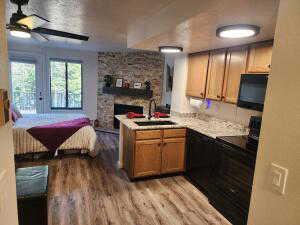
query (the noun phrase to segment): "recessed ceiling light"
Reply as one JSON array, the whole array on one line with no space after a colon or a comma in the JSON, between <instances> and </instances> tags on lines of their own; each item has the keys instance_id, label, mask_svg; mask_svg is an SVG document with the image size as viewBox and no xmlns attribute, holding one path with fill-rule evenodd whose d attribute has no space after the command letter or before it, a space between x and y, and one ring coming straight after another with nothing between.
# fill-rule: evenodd
<instances>
[{"instance_id":1,"label":"recessed ceiling light","mask_svg":"<svg viewBox=\"0 0 300 225\"><path fill-rule=\"evenodd\" d=\"M32 35L28 32L17 30L11 30L10 33L11 35L16 37L23 38L30 38L31 36Z\"/></svg>"},{"instance_id":2,"label":"recessed ceiling light","mask_svg":"<svg viewBox=\"0 0 300 225\"><path fill-rule=\"evenodd\" d=\"M220 27L217 29L216 33L217 37L224 38L243 38L256 36L260 31L260 27L255 25L243 24L238 24L236 25L231 25Z\"/></svg>"},{"instance_id":3,"label":"recessed ceiling light","mask_svg":"<svg viewBox=\"0 0 300 225\"><path fill-rule=\"evenodd\" d=\"M178 53L183 51L183 48L182 47L172 46L160 46L159 49L160 52L163 53Z\"/></svg>"}]
</instances>

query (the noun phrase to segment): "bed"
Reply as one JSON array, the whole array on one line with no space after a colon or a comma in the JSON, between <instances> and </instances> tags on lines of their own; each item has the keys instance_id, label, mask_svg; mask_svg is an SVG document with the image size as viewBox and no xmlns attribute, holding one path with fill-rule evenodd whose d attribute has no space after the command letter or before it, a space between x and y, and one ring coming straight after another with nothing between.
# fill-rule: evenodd
<instances>
[{"instance_id":1,"label":"bed","mask_svg":"<svg viewBox=\"0 0 300 225\"><path fill-rule=\"evenodd\" d=\"M29 153L36 153L50 151L49 147L44 147L48 145L43 144L29 132L32 128L52 126L52 125L84 119L88 120L84 114L36 114L34 115L25 115L14 122L13 131L13 137L14 143L15 155ZM96 133L92 126L88 124L79 128L76 132L69 137L61 144L59 146L56 150L81 150L82 153L87 153L94 158L98 153L100 147L98 142ZM60 129L58 125L55 130Z\"/></svg>"}]
</instances>

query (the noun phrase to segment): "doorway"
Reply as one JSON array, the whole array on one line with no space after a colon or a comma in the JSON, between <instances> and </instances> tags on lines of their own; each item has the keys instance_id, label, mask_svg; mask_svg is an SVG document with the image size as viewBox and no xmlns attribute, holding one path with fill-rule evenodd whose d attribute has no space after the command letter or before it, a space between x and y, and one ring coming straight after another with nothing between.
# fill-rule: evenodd
<instances>
[{"instance_id":1,"label":"doorway","mask_svg":"<svg viewBox=\"0 0 300 225\"><path fill-rule=\"evenodd\" d=\"M43 106L43 98L41 88L41 76L39 76L39 64L33 59L22 59L14 58L10 60L11 89L12 99L13 104L17 107L22 114L31 114L42 113Z\"/></svg>"}]
</instances>

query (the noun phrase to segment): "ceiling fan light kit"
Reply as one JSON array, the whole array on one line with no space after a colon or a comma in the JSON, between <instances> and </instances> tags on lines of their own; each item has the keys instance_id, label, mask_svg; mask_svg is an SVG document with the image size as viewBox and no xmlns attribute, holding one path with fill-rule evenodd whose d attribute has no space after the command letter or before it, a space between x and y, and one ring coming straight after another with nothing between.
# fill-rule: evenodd
<instances>
[{"instance_id":1,"label":"ceiling fan light kit","mask_svg":"<svg viewBox=\"0 0 300 225\"><path fill-rule=\"evenodd\" d=\"M88 41L89 37L87 36L76 34L45 28L41 26L50 21L38 15L34 14L27 16L23 13L21 7L28 4L29 0L10 0L10 3L18 5L18 9L16 13L13 13L10 19L10 23L6 25L6 28L10 30L10 34L13 36L23 38L30 38L32 37L36 39L41 40L47 41L49 39L45 35L49 35L67 38L85 41Z\"/></svg>"},{"instance_id":2,"label":"ceiling fan light kit","mask_svg":"<svg viewBox=\"0 0 300 225\"><path fill-rule=\"evenodd\" d=\"M160 46L159 48L159 52L164 53L179 53L183 51L183 48L182 47L174 46Z\"/></svg>"},{"instance_id":3,"label":"ceiling fan light kit","mask_svg":"<svg viewBox=\"0 0 300 225\"><path fill-rule=\"evenodd\" d=\"M11 30L10 33L12 36L22 38L28 38L26 39L31 38L31 34L30 33L18 30Z\"/></svg>"},{"instance_id":4,"label":"ceiling fan light kit","mask_svg":"<svg viewBox=\"0 0 300 225\"><path fill-rule=\"evenodd\" d=\"M31 34L30 31L27 26L23 25L17 25L13 26L10 26L10 34L13 36L21 38L31 38Z\"/></svg>"},{"instance_id":5,"label":"ceiling fan light kit","mask_svg":"<svg viewBox=\"0 0 300 225\"><path fill-rule=\"evenodd\" d=\"M233 39L238 38L242 38L253 37L259 34L260 30L260 27L256 25L244 24L238 24L234 25L230 25L219 27L216 31L216 36L220 38L229 38Z\"/></svg>"}]
</instances>

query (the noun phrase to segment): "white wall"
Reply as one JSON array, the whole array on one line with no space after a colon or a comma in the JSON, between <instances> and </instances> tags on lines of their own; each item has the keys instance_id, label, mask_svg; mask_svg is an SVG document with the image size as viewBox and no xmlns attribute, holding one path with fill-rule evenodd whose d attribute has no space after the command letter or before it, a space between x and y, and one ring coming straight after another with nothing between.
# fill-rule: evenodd
<instances>
[{"instance_id":1,"label":"white wall","mask_svg":"<svg viewBox=\"0 0 300 225\"><path fill-rule=\"evenodd\" d=\"M246 126L249 124L249 120L251 116L261 116L262 114L261 112L240 108L233 104L223 103L225 102L212 101L210 109L208 109L204 106L199 109L191 107L189 103L190 98L185 96L188 71L188 59L187 55L181 54L175 58L174 72L173 85L172 97L171 110L176 112L183 113L201 113L221 119L227 120L241 124Z\"/></svg>"},{"instance_id":2,"label":"white wall","mask_svg":"<svg viewBox=\"0 0 300 225\"><path fill-rule=\"evenodd\" d=\"M59 58L68 59L79 60L83 62L83 110L91 119L95 119L97 116L97 80L98 82L97 73L98 71L97 52L92 52L86 51L65 49L59 48L49 47L31 46L27 44L26 45L22 45L14 43L9 43L8 48L10 57L18 56L22 56L22 55L35 57L41 64L41 75L44 79L43 86L45 102L44 113L57 112L75 112L70 110L66 111L59 111L50 109L50 105L49 92L50 94L48 79L49 81L49 62L48 64L50 58Z\"/></svg>"},{"instance_id":3,"label":"white wall","mask_svg":"<svg viewBox=\"0 0 300 225\"><path fill-rule=\"evenodd\" d=\"M187 55L184 54L180 54L175 58L174 67L173 88L172 92L171 109L173 111L183 113L187 113L194 112L193 108L189 106L189 100L186 96L185 94L186 90L186 86L188 70L188 59Z\"/></svg>"},{"instance_id":4,"label":"white wall","mask_svg":"<svg viewBox=\"0 0 300 225\"><path fill-rule=\"evenodd\" d=\"M300 0L281 0L279 8L279 14L277 24L272 61L272 70L269 79L261 132L261 138L258 151L250 209L248 223L250 225L300 225L300 159L300 106L299 102L300 96L300 76L299 72L300 52ZM286 193L282 195L272 191L270 183L268 181L270 177L269 169L272 162L289 169L286 187Z\"/></svg>"},{"instance_id":5,"label":"white wall","mask_svg":"<svg viewBox=\"0 0 300 225\"><path fill-rule=\"evenodd\" d=\"M15 170L14 161L13 149L12 130L12 123L10 122L4 126L0 127L0 143L1 147L0 152L0 224L11 225L17 225L18 223L17 215L16 196ZM7 46L5 24L6 21L5 16L5 0L0 0L0 66L0 89L9 89L8 69L7 64Z\"/></svg>"}]
</instances>

